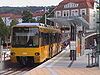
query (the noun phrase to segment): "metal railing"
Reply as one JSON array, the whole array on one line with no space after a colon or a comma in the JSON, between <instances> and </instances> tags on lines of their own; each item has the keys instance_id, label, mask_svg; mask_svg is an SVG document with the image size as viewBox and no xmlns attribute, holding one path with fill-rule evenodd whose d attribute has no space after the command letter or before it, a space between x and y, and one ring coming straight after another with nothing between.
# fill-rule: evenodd
<instances>
[{"instance_id":1,"label":"metal railing","mask_svg":"<svg viewBox=\"0 0 100 75\"><path fill-rule=\"evenodd\" d=\"M7 59L5 58L9 58L10 56L10 54L7 54L6 50L4 53L3 50L3 46L0 46L0 63L1 63Z\"/></svg>"},{"instance_id":2,"label":"metal railing","mask_svg":"<svg viewBox=\"0 0 100 75\"><path fill-rule=\"evenodd\" d=\"M87 66L85 67L90 67L88 68L93 67L99 66L98 65L99 53L99 51L92 51L92 52L87 54L87 58L88 62L87 60Z\"/></svg>"}]
</instances>

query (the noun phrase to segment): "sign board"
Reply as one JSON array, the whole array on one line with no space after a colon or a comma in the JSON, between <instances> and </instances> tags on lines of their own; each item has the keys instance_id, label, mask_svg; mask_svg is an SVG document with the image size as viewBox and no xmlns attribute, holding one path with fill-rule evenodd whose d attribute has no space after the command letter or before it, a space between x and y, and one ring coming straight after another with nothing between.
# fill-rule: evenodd
<instances>
[{"instance_id":1,"label":"sign board","mask_svg":"<svg viewBox=\"0 0 100 75\"><path fill-rule=\"evenodd\" d=\"M83 27L81 26L77 26L77 31L83 31Z\"/></svg>"},{"instance_id":2,"label":"sign board","mask_svg":"<svg viewBox=\"0 0 100 75\"><path fill-rule=\"evenodd\" d=\"M76 41L70 41L70 50L76 50Z\"/></svg>"}]
</instances>

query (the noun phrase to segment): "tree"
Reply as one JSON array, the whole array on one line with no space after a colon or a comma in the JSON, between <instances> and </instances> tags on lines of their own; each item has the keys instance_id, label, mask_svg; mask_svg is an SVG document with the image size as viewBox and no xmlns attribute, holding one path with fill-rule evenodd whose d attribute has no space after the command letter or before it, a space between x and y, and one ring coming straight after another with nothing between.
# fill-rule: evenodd
<instances>
[{"instance_id":1,"label":"tree","mask_svg":"<svg viewBox=\"0 0 100 75\"><path fill-rule=\"evenodd\" d=\"M24 10L26 11L23 11L22 16L22 22L25 23L27 22L28 23L32 21L32 13L31 12L27 10L28 11Z\"/></svg>"},{"instance_id":2,"label":"tree","mask_svg":"<svg viewBox=\"0 0 100 75\"><path fill-rule=\"evenodd\" d=\"M10 28L11 27L15 25L18 24L18 20L14 19L13 19L10 24Z\"/></svg>"},{"instance_id":3,"label":"tree","mask_svg":"<svg viewBox=\"0 0 100 75\"><path fill-rule=\"evenodd\" d=\"M45 23L45 13L40 19L38 22L43 23Z\"/></svg>"},{"instance_id":4,"label":"tree","mask_svg":"<svg viewBox=\"0 0 100 75\"><path fill-rule=\"evenodd\" d=\"M9 31L10 34L8 35L11 35L11 30L12 26L13 26L19 23L18 20L14 19L10 22Z\"/></svg>"},{"instance_id":5,"label":"tree","mask_svg":"<svg viewBox=\"0 0 100 75\"><path fill-rule=\"evenodd\" d=\"M51 6L53 7L49 7L49 9L47 17L54 17L54 14L55 6Z\"/></svg>"},{"instance_id":6,"label":"tree","mask_svg":"<svg viewBox=\"0 0 100 75\"><path fill-rule=\"evenodd\" d=\"M5 41L5 38L7 38L9 34L9 29L8 28L4 23L1 17L0 18L0 36L3 41Z\"/></svg>"},{"instance_id":7,"label":"tree","mask_svg":"<svg viewBox=\"0 0 100 75\"><path fill-rule=\"evenodd\" d=\"M38 22L34 19L31 19L30 21L31 23L34 22Z\"/></svg>"}]
</instances>

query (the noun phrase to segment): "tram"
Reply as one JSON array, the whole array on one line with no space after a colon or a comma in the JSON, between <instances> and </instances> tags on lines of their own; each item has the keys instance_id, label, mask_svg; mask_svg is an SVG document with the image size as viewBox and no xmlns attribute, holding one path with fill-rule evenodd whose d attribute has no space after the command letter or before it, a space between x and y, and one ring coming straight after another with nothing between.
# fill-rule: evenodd
<instances>
[{"instance_id":1,"label":"tram","mask_svg":"<svg viewBox=\"0 0 100 75\"><path fill-rule=\"evenodd\" d=\"M56 55L62 51L61 48L61 33L60 29L55 28L52 26L44 26L44 24L40 23L20 23L12 27L11 42L11 57L10 55L11 62L15 63L19 63L23 65L24 65L32 63L40 63L46 60L47 59L49 59Z\"/></svg>"}]
</instances>

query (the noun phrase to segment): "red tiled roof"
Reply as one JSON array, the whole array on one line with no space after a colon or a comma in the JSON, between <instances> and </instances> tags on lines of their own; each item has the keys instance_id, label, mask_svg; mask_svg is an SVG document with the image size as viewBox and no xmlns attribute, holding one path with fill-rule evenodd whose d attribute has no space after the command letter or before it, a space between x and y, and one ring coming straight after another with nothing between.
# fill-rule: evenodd
<instances>
[{"instance_id":1,"label":"red tiled roof","mask_svg":"<svg viewBox=\"0 0 100 75\"><path fill-rule=\"evenodd\" d=\"M16 14L8 13L2 13L4 14L0 14L0 17L10 17L10 19L22 18L22 16L17 14L16 16ZM39 12L41 11L32 13L33 18L34 17L39 16L43 16L44 15L44 11Z\"/></svg>"},{"instance_id":2,"label":"red tiled roof","mask_svg":"<svg viewBox=\"0 0 100 75\"><path fill-rule=\"evenodd\" d=\"M0 14L0 17L12 17L14 15L11 13L5 13L7 14L3 13L5 14Z\"/></svg>"},{"instance_id":3,"label":"red tiled roof","mask_svg":"<svg viewBox=\"0 0 100 75\"><path fill-rule=\"evenodd\" d=\"M64 5L70 2L78 3L79 4L78 8L92 8L94 5L94 0L62 0L64 1L60 2L56 9L57 10L63 10L64 9ZM70 9L71 9L71 8L70 7ZM73 8L72 7L72 9L73 9Z\"/></svg>"},{"instance_id":4,"label":"red tiled roof","mask_svg":"<svg viewBox=\"0 0 100 75\"><path fill-rule=\"evenodd\" d=\"M94 2L96 0L63 0L61 3L73 2Z\"/></svg>"},{"instance_id":5,"label":"red tiled roof","mask_svg":"<svg viewBox=\"0 0 100 75\"><path fill-rule=\"evenodd\" d=\"M39 16L43 16L44 14L44 12L35 12L31 15L34 17Z\"/></svg>"},{"instance_id":6,"label":"red tiled roof","mask_svg":"<svg viewBox=\"0 0 100 75\"><path fill-rule=\"evenodd\" d=\"M21 18L23 17L20 15L13 15L15 16L11 17L12 19Z\"/></svg>"},{"instance_id":7,"label":"red tiled roof","mask_svg":"<svg viewBox=\"0 0 100 75\"><path fill-rule=\"evenodd\" d=\"M0 14L0 17L10 17L10 19L18 18L22 18L22 16L20 15L18 15L10 13L5 13L7 14L3 13L5 14Z\"/></svg>"}]
</instances>

